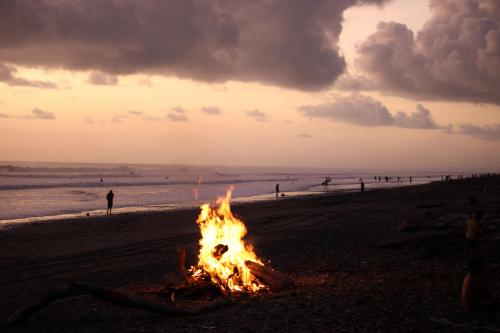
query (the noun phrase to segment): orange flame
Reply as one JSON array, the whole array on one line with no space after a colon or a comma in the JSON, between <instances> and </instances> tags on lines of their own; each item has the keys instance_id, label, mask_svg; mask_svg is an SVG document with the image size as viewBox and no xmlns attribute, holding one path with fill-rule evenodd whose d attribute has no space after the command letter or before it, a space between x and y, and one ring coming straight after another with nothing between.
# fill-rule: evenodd
<instances>
[{"instance_id":1,"label":"orange flame","mask_svg":"<svg viewBox=\"0 0 500 333\"><path fill-rule=\"evenodd\" d=\"M265 287L252 274L244 262L248 260L262 264L261 260L255 254L252 246L243 240L247 232L244 223L233 215L230 209L231 187L224 198L221 197L217 199L218 209L211 208L209 204L203 204L199 215L197 221L200 227L202 237L199 242L200 248L198 266L190 268L194 278L203 271L209 274L212 282L216 285L224 292L255 292Z\"/></svg>"}]
</instances>

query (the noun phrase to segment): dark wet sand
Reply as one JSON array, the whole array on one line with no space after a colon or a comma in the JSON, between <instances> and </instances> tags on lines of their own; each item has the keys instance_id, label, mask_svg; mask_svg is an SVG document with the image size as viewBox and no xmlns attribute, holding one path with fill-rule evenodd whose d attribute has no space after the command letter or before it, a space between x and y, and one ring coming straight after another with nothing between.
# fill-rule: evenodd
<instances>
[{"instance_id":1,"label":"dark wet sand","mask_svg":"<svg viewBox=\"0 0 500 333\"><path fill-rule=\"evenodd\" d=\"M88 297L72 298L55 303L12 331L27 332L128 332L211 331L216 332L297 331L454 331L458 329L433 322L430 318L461 310L459 295L464 274L464 239L465 219L453 214L464 214L470 197L479 200L478 208L484 210L487 229L480 234L479 249L490 270L495 270L500 262L500 177L494 177L357 193L283 199L237 206L233 209L245 222L249 231L248 238L262 258L269 259L274 267L291 275L297 286L278 292L244 300L231 307L193 318L164 318L153 314L119 308ZM6 320L16 309L58 286L77 280L111 288L132 289L139 285L155 285L176 268L176 249L181 246L187 249L189 262L194 263L199 235L196 223L197 209L183 211L106 216L23 225L0 233L0 322ZM499 273L493 276L492 285L498 287Z\"/></svg>"}]
</instances>

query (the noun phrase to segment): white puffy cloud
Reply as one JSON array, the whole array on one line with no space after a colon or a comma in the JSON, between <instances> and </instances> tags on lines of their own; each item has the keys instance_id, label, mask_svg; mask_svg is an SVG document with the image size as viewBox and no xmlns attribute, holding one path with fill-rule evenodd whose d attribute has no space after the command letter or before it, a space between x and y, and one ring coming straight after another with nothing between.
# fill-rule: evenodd
<instances>
[{"instance_id":1,"label":"white puffy cloud","mask_svg":"<svg viewBox=\"0 0 500 333\"><path fill-rule=\"evenodd\" d=\"M393 94L418 99L467 101L500 104L500 0L430 0L432 16L416 35L404 24L392 22L379 23L377 31L358 46L359 57L355 63L371 83L367 87Z\"/></svg>"}]
</instances>

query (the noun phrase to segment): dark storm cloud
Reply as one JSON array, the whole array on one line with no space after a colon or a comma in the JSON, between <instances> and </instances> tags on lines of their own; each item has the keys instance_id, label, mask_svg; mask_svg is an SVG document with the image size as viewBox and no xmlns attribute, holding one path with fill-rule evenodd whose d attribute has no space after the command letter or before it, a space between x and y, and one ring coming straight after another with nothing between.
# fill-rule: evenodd
<instances>
[{"instance_id":1,"label":"dark storm cloud","mask_svg":"<svg viewBox=\"0 0 500 333\"><path fill-rule=\"evenodd\" d=\"M206 114L214 116L223 114L222 113L222 111L217 107L204 107L203 109L202 107L202 112L206 113Z\"/></svg>"},{"instance_id":2,"label":"dark storm cloud","mask_svg":"<svg viewBox=\"0 0 500 333\"><path fill-rule=\"evenodd\" d=\"M265 122L269 121L269 117L265 113L261 111L256 109L256 110L249 111L245 112L246 116L260 122Z\"/></svg>"},{"instance_id":3,"label":"dark storm cloud","mask_svg":"<svg viewBox=\"0 0 500 333\"><path fill-rule=\"evenodd\" d=\"M100 72L92 72L89 76L89 83L96 85L109 85L114 86L118 84L118 79L116 76L107 74Z\"/></svg>"},{"instance_id":4,"label":"dark storm cloud","mask_svg":"<svg viewBox=\"0 0 500 333\"><path fill-rule=\"evenodd\" d=\"M17 69L13 66L0 63L0 82L13 86L23 86L39 88L45 88L52 89L57 87L56 83L45 81L29 80L17 77L16 75ZM0 6L1 9L1 3ZM1 12L0 15L1 18Z\"/></svg>"},{"instance_id":5,"label":"dark storm cloud","mask_svg":"<svg viewBox=\"0 0 500 333\"><path fill-rule=\"evenodd\" d=\"M433 129L440 128L433 120L430 111L418 104L414 113L408 114L400 111L393 116L389 111L385 105L370 97L357 94L336 99L334 102L325 104L304 106L299 108L299 112L304 116L311 118L318 118L365 126L389 126L422 129Z\"/></svg>"},{"instance_id":6,"label":"dark storm cloud","mask_svg":"<svg viewBox=\"0 0 500 333\"><path fill-rule=\"evenodd\" d=\"M350 7L363 4L382 4L387 0L328 0L306 1L266 0L251 1L157 0L134 1L130 0L1 0L0 5L0 60L21 65L36 65L81 70L90 70L115 75L143 72L177 76L210 82L230 80L253 81L306 90L315 90L329 87L345 69L345 60L339 53L337 42L342 29L342 16L344 11Z\"/></svg>"},{"instance_id":7,"label":"dark storm cloud","mask_svg":"<svg viewBox=\"0 0 500 333\"><path fill-rule=\"evenodd\" d=\"M390 93L415 98L480 102L500 104L500 0L431 0L432 17L416 35L403 24L391 22L379 24L376 32L358 47L359 57L356 62L377 89Z\"/></svg>"}]
</instances>

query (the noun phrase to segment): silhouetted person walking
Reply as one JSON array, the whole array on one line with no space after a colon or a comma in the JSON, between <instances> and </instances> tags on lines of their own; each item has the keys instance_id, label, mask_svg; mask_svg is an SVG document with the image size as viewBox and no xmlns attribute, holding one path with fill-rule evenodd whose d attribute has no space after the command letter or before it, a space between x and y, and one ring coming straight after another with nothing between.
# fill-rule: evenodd
<instances>
[{"instance_id":1,"label":"silhouetted person walking","mask_svg":"<svg viewBox=\"0 0 500 333\"><path fill-rule=\"evenodd\" d=\"M361 192L364 192L365 190L365 186L364 182L360 177Z\"/></svg>"},{"instance_id":2,"label":"silhouetted person walking","mask_svg":"<svg viewBox=\"0 0 500 333\"><path fill-rule=\"evenodd\" d=\"M114 193L113 193L111 189L106 196L108 206L107 209L107 214L111 215L113 204Z\"/></svg>"},{"instance_id":3,"label":"silhouetted person walking","mask_svg":"<svg viewBox=\"0 0 500 333\"><path fill-rule=\"evenodd\" d=\"M277 199L279 196L279 192L280 192L279 188L279 184L276 184L275 193L276 191L276 195Z\"/></svg>"},{"instance_id":4,"label":"silhouetted person walking","mask_svg":"<svg viewBox=\"0 0 500 333\"><path fill-rule=\"evenodd\" d=\"M330 177L326 177L324 181L325 182L323 182L320 184L324 186L325 191L327 191L327 187L332 180L332 178Z\"/></svg>"},{"instance_id":5,"label":"silhouetted person walking","mask_svg":"<svg viewBox=\"0 0 500 333\"><path fill-rule=\"evenodd\" d=\"M482 218L483 218L483 212L479 211L475 213L469 213L469 219L467 220L466 235L466 248L465 252L466 258L470 258L472 256L477 256L477 236Z\"/></svg>"}]
</instances>

